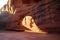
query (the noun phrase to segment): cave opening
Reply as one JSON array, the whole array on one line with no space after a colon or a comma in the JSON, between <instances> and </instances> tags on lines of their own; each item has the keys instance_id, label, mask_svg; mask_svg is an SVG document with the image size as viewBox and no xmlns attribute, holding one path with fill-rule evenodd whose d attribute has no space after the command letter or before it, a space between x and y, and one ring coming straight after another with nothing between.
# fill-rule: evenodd
<instances>
[{"instance_id":1,"label":"cave opening","mask_svg":"<svg viewBox=\"0 0 60 40\"><path fill-rule=\"evenodd\" d=\"M27 32L31 32L42 33L47 33L45 32L39 28L38 27L35 22L33 18L31 17L33 16L25 16L22 21L22 25L27 28L31 30L24 30Z\"/></svg>"}]
</instances>

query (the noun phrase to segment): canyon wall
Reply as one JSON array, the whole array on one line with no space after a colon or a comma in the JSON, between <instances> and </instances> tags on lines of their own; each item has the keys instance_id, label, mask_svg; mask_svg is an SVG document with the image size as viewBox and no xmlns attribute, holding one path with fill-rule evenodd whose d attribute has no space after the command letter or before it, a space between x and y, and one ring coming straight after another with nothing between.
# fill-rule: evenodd
<instances>
[{"instance_id":1,"label":"canyon wall","mask_svg":"<svg viewBox=\"0 0 60 40\"><path fill-rule=\"evenodd\" d=\"M31 16L34 20L37 26L43 30L50 31L59 31L60 27L60 10L59 12L60 8L59 0L8 0L8 5L7 3L8 8L8 12L9 12L14 15L9 18L7 29L8 27L9 29L12 28L18 28L22 26L21 24L22 21L25 16ZM24 27L22 27L22 28L23 28Z\"/></svg>"}]
</instances>

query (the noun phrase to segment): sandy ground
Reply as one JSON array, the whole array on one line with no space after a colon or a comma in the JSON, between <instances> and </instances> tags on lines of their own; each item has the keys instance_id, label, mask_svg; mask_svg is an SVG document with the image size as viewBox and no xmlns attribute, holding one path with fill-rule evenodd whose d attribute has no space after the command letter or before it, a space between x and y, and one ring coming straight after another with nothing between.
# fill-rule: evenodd
<instances>
[{"instance_id":1,"label":"sandy ground","mask_svg":"<svg viewBox=\"0 0 60 40\"><path fill-rule=\"evenodd\" d=\"M7 31L2 31L4 32L0 32L0 40L60 40L60 34L45 34L33 33L23 32L19 32Z\"/></svg>"}]
</instances>

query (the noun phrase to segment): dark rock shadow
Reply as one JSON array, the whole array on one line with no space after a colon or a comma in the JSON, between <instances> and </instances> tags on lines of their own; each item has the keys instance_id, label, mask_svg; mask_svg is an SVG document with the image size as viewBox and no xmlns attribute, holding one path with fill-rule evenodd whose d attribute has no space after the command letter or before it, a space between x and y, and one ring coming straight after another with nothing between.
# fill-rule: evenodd
<instances>
[{"instance_id":1,"label":"dark rock shadow","mask_svg":"<svg viewBox=\"0 0 60 40\"><path fill-rule=\"evenodd\" d=\"M2 30L6 29L6 27L8 19L12 14L8 13L10 12L4 11L0 11L0 29Z\"/></svg>"}]
</instances>

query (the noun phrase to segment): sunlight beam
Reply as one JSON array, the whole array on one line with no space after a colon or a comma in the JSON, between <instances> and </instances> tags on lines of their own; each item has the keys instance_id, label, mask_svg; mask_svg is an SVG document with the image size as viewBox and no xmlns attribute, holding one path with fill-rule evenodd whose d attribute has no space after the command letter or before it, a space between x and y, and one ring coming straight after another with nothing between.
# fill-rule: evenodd
<instances>
[{"instance_id":1,"label":"sunlight beam","mask_svg":"<svg viewBox=\"0 0 60 40\"><path fill-rule=\"evenodd\" d=\"M0 8L2 8L6 3L7 5L7 1L9 0L0 0Z\"/></svg>"}]
</instances>

